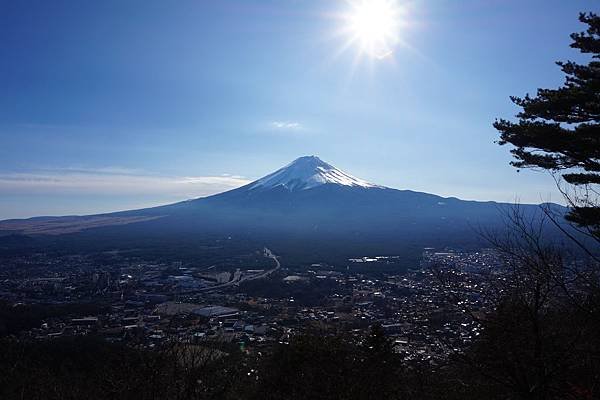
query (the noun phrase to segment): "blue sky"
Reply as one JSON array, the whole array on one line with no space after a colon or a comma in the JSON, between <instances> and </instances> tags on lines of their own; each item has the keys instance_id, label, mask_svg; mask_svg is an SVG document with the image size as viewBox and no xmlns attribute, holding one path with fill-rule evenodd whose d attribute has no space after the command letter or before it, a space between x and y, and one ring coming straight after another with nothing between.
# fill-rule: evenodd
<instances>
[{"instance_id":1,"label":"blue sky","mask_svg":"<svg viewBox=\"0 0 600 400\"><path fill-rule=\"evenodd\" d=\"M260 177L302 155L313 154L356 176L383 185L469 199L532 202L561 200L549 175L527 171L519 173L509 165L508 148L494 144L498 134L491 125L496 117L511 117L516 110L507 97L559 85L564 79L554 61L580 57L568 47L570 33L584 29L577 19L578 11L588 11L592 2L580 0L445 0L397 1L404 11L400 39L391 56L378 59L359 54L358 45L342 49L348 38L340 33L349 2L333 0L111 1L0 1L0 218L92 213L161 204L222 191Z\"/></svg>"}]
</instances>

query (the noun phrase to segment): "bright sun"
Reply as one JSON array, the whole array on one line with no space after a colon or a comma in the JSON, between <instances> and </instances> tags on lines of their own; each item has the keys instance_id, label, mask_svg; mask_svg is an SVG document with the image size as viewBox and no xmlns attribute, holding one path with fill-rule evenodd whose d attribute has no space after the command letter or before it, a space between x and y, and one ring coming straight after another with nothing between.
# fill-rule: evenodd
<instances>
[{"instance_id":1,"label":"bright sun","mask_svg":"<svg viewBox=\"0 0 600 400\"><path fill-rule=\"evenodd\" d=\"M402 15L402 10L396 0L352 0L350 3L350 10L344 17L346 24L345 31L350 35L350 42L359 46L360 52L379 59L385 58L391 55L395 47L399 41L400 30Z\"/></svg>"}]
</instances>

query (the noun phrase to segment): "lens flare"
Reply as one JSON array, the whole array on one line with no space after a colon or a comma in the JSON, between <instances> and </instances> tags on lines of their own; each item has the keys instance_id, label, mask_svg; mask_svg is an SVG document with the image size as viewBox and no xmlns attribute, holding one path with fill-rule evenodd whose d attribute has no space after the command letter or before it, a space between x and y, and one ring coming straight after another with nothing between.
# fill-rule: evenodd
<instances>
[{"instance_id":1,"label":"lens flare","mask_svg":"<svg viewBox=\"0 0 600 400\"><path fill-rule=\"evenodd\" d=\"M349 11L344 15L345 25L344 31L350 36L350 42L358 45L360 52L378 59L385 58L393 54L395 46L399 43L403 15L403 10L396 0L354 0L349 3Z\"/></svg>"}]
</instances>

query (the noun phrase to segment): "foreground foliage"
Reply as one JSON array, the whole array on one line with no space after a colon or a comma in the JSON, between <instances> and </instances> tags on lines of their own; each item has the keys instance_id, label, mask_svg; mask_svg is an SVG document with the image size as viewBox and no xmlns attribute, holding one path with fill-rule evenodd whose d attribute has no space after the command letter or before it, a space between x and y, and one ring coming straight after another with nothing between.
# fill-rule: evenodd
<instances>
[{"instance_id":1,"label":"foreground foliage","mask_svg":"<svg viewBox=\"0 0 600 400\"><path fill-rule=\"evenodd\" d=\"M586 65L570 61L557 63L566 76L564 85L556 89L539 89L536 96L512 97L512 101L522 110L517 114L518 122L513 122L503 119L496 121L494 126L501 133L499 144L513 144L511 152L516 159L511 163L517 168L535 168L551 171L557 178L562 177L567 184L559 186L571 208L568 219L594 238L600 241L600 44L600 17L594 13L580 14L580 21L588 26L585 32L571 34L572 41L571 47L586 55L591 55L591 60Z\"/></svg>"}]
</instances>

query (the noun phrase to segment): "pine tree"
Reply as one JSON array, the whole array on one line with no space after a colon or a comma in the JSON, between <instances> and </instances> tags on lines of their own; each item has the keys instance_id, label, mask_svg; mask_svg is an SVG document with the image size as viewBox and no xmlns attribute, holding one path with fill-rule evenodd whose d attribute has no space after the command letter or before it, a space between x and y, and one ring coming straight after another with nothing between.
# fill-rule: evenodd
<instances>
[{"instance_id":1,"label":"pine tree","mask_svg":"<svg viewBox=\"0 0 600 400\"><path fill-rule=\"evenodd\" d=\"M600 17L593 13L582 13L578 19L589 26L585 32L571 34L572 42L571 47L577 49L582 53L591 55L591 60L586 66L570 61L556 63L566 75L565 84L557 89L539 89L535 98L527 95L523 98L511 97L513 102L523 110L517 114L518 122L512 122L502 119L496 121L493 126L501 133L499 145L511 144L516 147L510 151L515 159L511 164L518 168L539 168L552 172L571 209L567 216L568 220L585 229L591 236L600 241L600 31Z\"/></svg>"}]
</instances>

